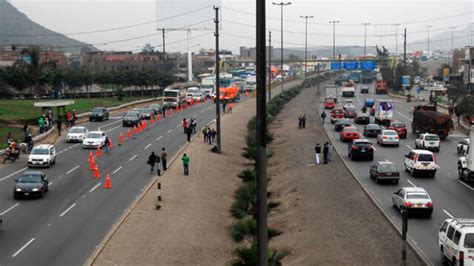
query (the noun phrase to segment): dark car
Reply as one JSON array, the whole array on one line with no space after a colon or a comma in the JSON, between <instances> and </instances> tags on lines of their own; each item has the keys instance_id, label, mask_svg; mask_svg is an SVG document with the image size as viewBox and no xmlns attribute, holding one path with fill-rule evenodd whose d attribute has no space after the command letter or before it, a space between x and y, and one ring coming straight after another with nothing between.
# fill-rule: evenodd
<instances>
[{"instance_id":1,"label":"dark car","mask_svg":"<svg viewBox=\"0 0 474 266\"><path fill-rule=\"evenodd\" d=\"M157 103L153 104L151 104L148 106L148 110L149 109L153 110L154 114L156 115L160 113L161 111L161 105Z\"/></svg>"},{"instance_id":2,"label":"dark car","mask_svg":"<svg viewBox=\"0 0 474 266\"><path fill-rule=\"evenodd\" d=\"M370 122L370 117L368 113L360 113L355 117L354 122L357 124L369 124Z\"/></svg>"},{"instance_id":3,"label":"dark car","mask_svg":"<svg viewBox=\"0 0 474 266\"><path fill-rule=\"evenodd\" d=\"M92 109L90 114L89 117L89 121L104 121L109 119L109 113L106 107L96 107Z\"/></svg>"},{"instance_id":4,"label":"dark car","mask_svg":"<svg viewBox=\"0 0 474 266\"><path fill-rule=\"evenodd\" d=\"M354 107L348 107L344 108L344 117L349 118L354 118L358 115L357 114Z\"/></svg>"},{"instance_id":5,"label":"dark car","mask_svg":"<svg viewBox=\"0 0 474 266\"><path fill-rule=\"evenodd\" d=\"M369 93L369 87L367 86L362 86L360 90L360 93Z\"/></svg>"},{"instance_id":6,"label":"dark car","mask_svg":"<svg viewBox=\"0 0 474 266\"><path fill-rule=\"evenodd\" d=\"M41 199L48 190L49 183L44 173L40 171L26 171L17 179L15 179L14 195L15 200L21 196L39 196Z\"/></svg>"},{"instance_id":7,"label":"dark car","mask_svg":"<svg viewBox=\"0 0 474 266\"><path fill-rule=\"evenodd\" d=\"M143 108L139 109L133 109L140 112L141 116L142 119L145 120L150 120L152 115L154 114L154 111L151 109L146 108Z\"/></svg>"},{"instance_id":8,"label":"dark car","mask_svg":"<svg viewBox=\"0 0 474 266\"><path fill-rule=\"evenodd\" d=\"M355 139L348 147L348 157L352 159L350 160L362 159L373 160L374 156L374 149L372 144L369 140L365 139Z\"/></svg>"},{"instance_id":9,"label":"dark car","mask_svg":"<svg viewBox=\"0 0 474 266\"><path fill-rule=\"evenodd\" d=\"M128 111L123 118L122 121L123 126L138 126L141 122L142 120L141 115L139 111Z\"/></svg>"},{"instance_id":10,"label":"dark car","mask_svg":"<svg viewBox=\"0 0 474 266\"><path fill-rule=\"evenodd\" d=\"M335 124L335 131L339 132L343 130L344 127L352 125L351 124L351 123L349 119L348 119L342 118L344 119L338 119Z\"/></svg>"},{"instance_id":11,"label":"dark car","mask_svg":"<svg viewBox=\"0 0 474 266\"><path fill-rule=\"evenodd\" d=\"M373 179L377 183L380 181L384 180L388 180L396 184L398 184L400 175L398 167L392 162L388 161L381 161L374 163L371 167L369 171L370 178Z\"/></svg>"},{"instance_id":12,"label":"dark car","mask_svg":"<svg viewBox=\"0 0 474 266\"><path fill-rule=\"evenodd\" d=\"M364 127L363 135L366 137L377 137L377 136L383 129L380 125L376 124L369 124Z\"/></svg>"}]
</instances>

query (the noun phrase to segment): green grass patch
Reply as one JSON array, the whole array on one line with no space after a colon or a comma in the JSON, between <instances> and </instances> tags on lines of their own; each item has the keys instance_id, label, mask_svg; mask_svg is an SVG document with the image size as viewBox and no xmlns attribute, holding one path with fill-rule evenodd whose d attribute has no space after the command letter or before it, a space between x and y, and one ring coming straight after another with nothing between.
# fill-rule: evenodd
<instances>
[{"instance_id":1,"label":"green grass patch","mask_svg":"<svg viewBox=\"0 0 474 266\"><path fill-rule=\"evenodd\" d=\"M20 142L22 142L24 137L22 128L18 127L4 126L0 126L0 149L4 149L8 146L7 143L7 136L10 131L13 135L13 139L17 139Z\"/></svg>"}]
</instances>

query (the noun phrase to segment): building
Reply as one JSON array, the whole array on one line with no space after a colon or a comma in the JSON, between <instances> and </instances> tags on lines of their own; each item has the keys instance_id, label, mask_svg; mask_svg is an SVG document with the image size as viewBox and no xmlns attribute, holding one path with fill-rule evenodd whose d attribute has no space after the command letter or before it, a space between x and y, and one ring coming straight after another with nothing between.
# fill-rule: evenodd
<instances>
[{"instance_id":1,"label":"building","mask_svg":"<svg viewBox=\"0 0 474 266\"><path fill-rule=\"evenodd\" d=\"M453 53L452 64L453 74L455 74L463 72L464 69L464 65L463 61L465 56L465 51L464 51L461 49L456 49Z\"/></svg>"},{"instance_id":2,"label":"building","mask_svg":"<svg viewBox=\"0 0 474 266\"><path fill-rule=\"evenodd\" d=\"M93 51L81 55L80 63L82 68L88 69L93 72L107 72L127 70L152 70L156 71L163 68L163 62L161 54L151 54L133 53L128 51L114 52Z\"/></svg>"},{"instance_id":3,"label":"building","mask_svg":"<svg viewBox=\"0 0 474 266\"><path fill-rule=\"evenodd\" d=\"M472 46L468 46L465 48L464 67L464 76L463 78L465 87L472 93L470 94L474 93L474 47Z\"/></svg>"},{"instance_id":4,"label":"building","mask_svg":"<svg viewBox=\"0 0 474 266\"><path fill-rule=\"evenodd\" d=\"M66 66L66 55L61 50L54 47L43 46L27 45L4 45L0 47L0 67L11 66L17 62L31 63L31 50L35 49L39 50L40 54L39 59L39 63L43 64L47 62L52 62L59 66Z\"/></svg>"},{"instance_id":5,"label":"building","mask_svg":"<svg viewBox=\"0 0 474 266\"><path fill-rule=\"evenodd\" d=\"M240 59L243 59L247 60L251 59L252 60L256 60L256 48L254 47L240 47ZM274 51L273 46L266 46L267 52L267 58L270 51L272 55L272 58L274 58Z\"/></svg>"}]
</instances>

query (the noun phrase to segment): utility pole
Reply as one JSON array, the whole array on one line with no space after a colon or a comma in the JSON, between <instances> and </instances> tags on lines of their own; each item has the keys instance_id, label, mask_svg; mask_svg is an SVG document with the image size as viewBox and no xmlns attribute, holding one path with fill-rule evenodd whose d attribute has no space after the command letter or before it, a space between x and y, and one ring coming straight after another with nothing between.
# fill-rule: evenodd
<instances>
[{"instance_id":1,"label":"utility pole","mask_svg":"<svg viewBox=\"0 0 474 266\"><path fill-rule=\"evenodd\" d=\"M395 88L393 89L398 89L398 81L396 77L396 71L398 63L398 27L402 24L393 24L395 27L395 51L394 62L393 75L393 79Z\"/></svg>"},{"instance_id":2,"label":"utility pole","mask_svg":"<svg viewBox=\"0 0 474 266\"><path fill-rule=\"evenodd\" d=\"M269 48L268 63L269 61L268 67L269 71L268 72L268 89L269 87L268 96L268 101L272 100L271 99L272 81L272 53L271 36L271 31L269 31Z\"/></svg>"},{"instance_id":3,"label":"utility pole","mask_svg":"<svg viewBox=\"0 0 474 266\"><path fill-rule=\"evenodd\" d=\"M220 68L219 46L219 17L218 19L219 11L219 7L214 6L215 14L215 21L214 19L215 27L215 34L214 32L215 40L215 52L216 60L215 58L216 86L216 120L217 142L217 151L220 155L222 149L221 144L221 132L220 109L220 71L219 66Z\"/></svg>"},{"instance_id":4,"label":"utility pole","mask_svg":"<svg viewBox=\"0 0 474 266\"><path fill-rule=\"evenodd\" d=\"M268 266L268 236L267 213L267 152L266 148L267 142L266 130L267 126L266 113L266 42L266 24L265 1L258 0L256 6L256 50L257 54L256 59L257 89L257 142L256 165L257 199L257 266Z\"/></svg>"},{"instance_id":5,"label":"utility pole","mask_svg":"<svg viewBox=\"0 0 474 266\"><path fill-rule=\"evenodd\" d=\"M282 2L278 3L272 2L273 5L279 5L281 8L281 70L280 68L281 76L281 83L280 81L281 87L281 91L283 92L283 71L283 54L284 56L283 47L283 7L289 5L291 5L291 2L285 2L287 3Z\"/></svg>"},{"instance_id":6,"label":"utility pole","mask_svg":"<svg viewBox=\"0 0 474 266\"><path fill-rule=\"evenodd\" d=\"M429 59L430 53L430 29L432 26L433 25L429 25L425 26L427 29L427 53Z\"/></svg>"},{"instance_id":7,"label":"utility pole","mask_svg":"<svg viewBox=\"0 0 474 266\"><path fill-rule=\"evenodd\" d=\"M340 23L340 21L332 20L334 21L330 21L328 22L333 24L333 60L336 60L336 51L335 36L335 25L338 23Z\"/></svg>"},{"instance_id":8,"label":"utility pole","mask_svg":"<svg viewBox=\"0 0 474 266\"><path fill-rule=\"evenodd\" d=\"M407 31L405 27L404 32L404 48L403 63L403 72L405 75L406 65L407 58L406 55L406 45Z\"/></svg>"},{"instance_id":9,"label":"utility pole","mask_svg":"<svg viewBox=\"0 0 474 266\"><path fill-rule=\"evenodd\" d=\"M300 18L304 18L305 20L305 57L304 74L304 78L306 81L307 73L307 36L308 20L309 18L313 18L313 16L309 16L308 15L304 16L300 16Z\"/></svg>"},{"instance_id":10,"label":"utility pole","mask_svg":"<svg viewBox=\"0 0 474 266\"><path fill-rule=\"evenodd\" d=\"M364 55L367 55L366 43L367 33L367 26L371 24L367 22L368 23L362 23L362 24L364 27Z\"/></svg>"},{"instance_id":11,"label":"utility pole","mask_svg":"<svg viewBox=\"0 0 474 266\"><path fill-rule=\"evenodd\" d=\"M457 28L453 26L454 27L450 27L451 31L452 31L451 34L451 53L452 51L451 58L451 63L453 62L454 52L454 30Z\"/></svg>"},{"instance_id":12,"label":"utility pole","mask_svg":"<svg viewBox=\"0 0 474 266\"><path fill-rule=\"evenodd\" d=\"M163 42L162 46L163 52L162 50L163 55L162 53L163 59L162 59L163 61L163 71L165 71L166 62L166 58L165 41L165 28L162 28L162 36Z\"/></svg>"}]
</instances>

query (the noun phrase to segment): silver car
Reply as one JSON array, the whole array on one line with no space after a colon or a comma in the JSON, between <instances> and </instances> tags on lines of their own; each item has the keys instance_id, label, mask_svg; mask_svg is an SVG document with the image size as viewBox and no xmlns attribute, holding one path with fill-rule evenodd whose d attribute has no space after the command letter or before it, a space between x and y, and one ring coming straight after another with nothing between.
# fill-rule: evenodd
<instances>
[{"instance_id":1,"label":"silver car","mask_svg":"<svg viewBox=\"0 0 474 266\"><path fill-rule=\"evenodd\" d=\"M399 145L399 138L398 133L394 130L382 130L377 136L377 143L381 145L381 146L388 145L393 145L398 147Z\"/></svg>"},{"instance_id":2,"label":"silver car","mask_svg":"<svg viewBox=\"0 0 474 266\"><path fill-rule=\"evenodd\" d=\"M420 187L402 187L393 193L392 197L392 201L395 208L399 209L401 212L405 210L409 213L420 213L424 214L430 218L433 211L433 203L431 199L426 190Z\"/></svg>"}]
</instances>

